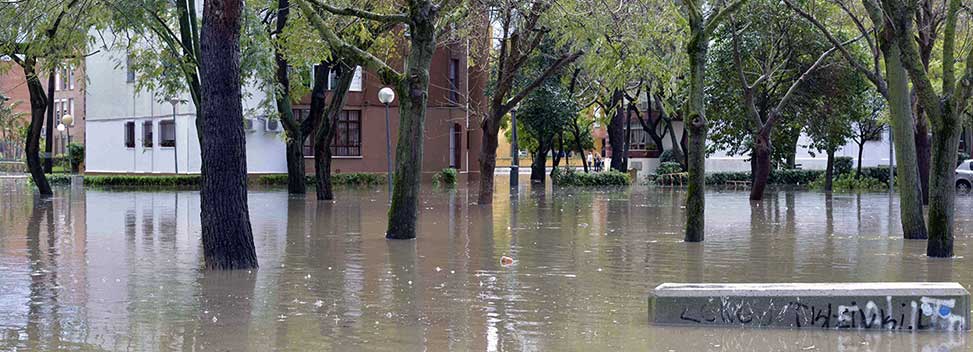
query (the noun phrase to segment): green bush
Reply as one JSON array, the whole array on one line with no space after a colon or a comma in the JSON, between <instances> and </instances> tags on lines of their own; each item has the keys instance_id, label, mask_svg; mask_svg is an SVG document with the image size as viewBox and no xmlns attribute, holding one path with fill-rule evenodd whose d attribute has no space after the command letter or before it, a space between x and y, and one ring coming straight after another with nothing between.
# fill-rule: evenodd
<instances>
[{"instance_id":1,"label":"green bush","mask_svg":"<svg viewBox=\"0 0 973 352\"><path fill-rule=\"evenodd\" d=\"M838 192L857 192L880 191L887 189L887 184L877 179L865 176L857 177L852 173L848 173L836 177L832 183L832 190ZM822 175L811 184L811 189L824 190L825 177Z\"/></svg>"},{"instance_id":2,"label":"green bush","mask_svg":"<svg viewBox=\"0 0 973 352\"><path fill-rule=\"evenodd\" d=\"M845 156L840 156L835 158L834 163L834 175L843 175L848 173L853 170L853 158Z\"/></svg>"},{"instance_id":3,"label":"green bush","mask_svg":"<svg viewBox=\"0 0 973 352\"><path fill-rule=\"evenodd\" d=\"M889 171L888 166L882 166L878 167L862 167L862 176L875 179L883 183L888 184L889 178Z\"/></svg>"},{"instance_id":4,"label":"green bush","mask_svg":"<svg viewBox=\"0 0 973 352\"><path fill-rule=\"evenodd\" d=\"M458 174L455 168L444 168L433 176L433 183L441 187L451 188L456 186Z\"/></svg>"},{"instance_id":5,"label":"green bush","mask_svg":"<svg viewBox=\"0 0 973 352\"><path fill-rule=\"evenodd\" d=\"M825 172L820 170L786 169L784 170L772 170L768 178L768 184L791 185L808 185ZM738 171L734 172L721 172L707 173L705 183L715 185L724 184L730 181L751 181L751 174L749 171Z\"/></svg>"},{"instance_id":6,"label":"green bush","mask_svg":"<svg viewBox=\"0 0 973 352\"><path fill-rule=\"evenodd\" d=\"M84 176L84 184L87 186L138 186L161 187L184 186L196 186L200 185L202 179L200 175L157 176L151 176L115 175L111 176Z\"/></svg>"},{"instance_id":7,"label":"green bush","mask_svg":"<svg viewBox=\"0 0 973 352\"><path fill-rule=\"evenodd\" d=\"M593 173L580 173L570 168L559 169L551 174L552 184L560 186L579 186L583 187L598 186L620 186L629 185L631 180L628 174L612 170L612 171Z\"/></svg>"},{"instance_id":8,"label":"green bush","mask_svg":"<svg viewBox=\"0 0 973 352\"><path fill-rule=\"evenodd\" d=\"M70 162L71 168L73 171L77 171L79 166L84 160L85 154L85 150L84 146L78 143L71 143L67 145L68 153L68 158Z\"/></svg>"},{"instance_id":9,"label":"green bush","mask_svg":"<svg viewBox=\"0 0 973 352\"><path fill-rule=\"evenodd\" d=\"M656 170L656 175L663 175L683 172L682 166L677 162L666 161L668 162L662 162Z\"/></svg>"},{"instance_id":10,"label":"green bush","mask_svg":"<svg viewBox=\"0 0 973 352\"><path fill-rule=\"evenodd\" d=\"M957 165L961 164L962 163L966 160L970 159L970 154L969 154L962 152L958 152Z\"/></svg>"},{"instance_id":11,"label":"green bush","mask_svg":"<svg viewBox=\"0 0 973 352\"><path fill-rule=\"evenodd\" d=\"M660 154L659 159L660 163L672 162L679 163L680 161L675 156L672 150L665 150Z\"/></svg>"},{"instance_id":12,"label":"green bush","mask_svg":"<svg viewBox=\"0 0 973 352\"><path fill-rule=\"evenodd\" d=\"M379 185L386 183L386 178L384 174L361 173L336 173L331 176L332 185L365 186ZM263 175L258 177L256 181L258 184L279 186L280 185L286 185L289 177L285 174L275 174L273 175ZM306 176L305 182L310 185L316 185L317 180L315 176Z\"/></svg>"}]
</instances>

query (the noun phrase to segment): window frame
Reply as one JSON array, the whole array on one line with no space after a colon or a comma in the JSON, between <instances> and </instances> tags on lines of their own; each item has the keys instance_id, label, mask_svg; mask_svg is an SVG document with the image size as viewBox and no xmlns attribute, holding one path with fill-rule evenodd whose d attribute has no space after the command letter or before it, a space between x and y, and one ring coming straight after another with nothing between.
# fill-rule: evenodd
<instances>
[{"instance_id":1,"label":"window frame","mask_svg":"<svg viewBox=\"0 0 973 352\"><path fill-rule=\"evenodd\" d=\"M459 59L451 58L449 60L448 74L449 86L450 91L449 96L450 102L457 105L460 103L459 98L460 83L459 82Z\"/></svg>"},{"instance_id":2,"label":"window frame","mask_svg":"<svg viewBox=\"0 0 973 352\"><path fill-rule=\"evenodd\" d=\"M343 110L339 113L338 120L335 124L336 128L334 138L330 145L332 157L345 158L360 158L363 156L362 149L362 140L361 136L362 128L362 123L361 110ZM354 131L355 137L353 143L351 136L352 126L354 126Z\"/></svg>"},{"instance_id":3,"label":"window frame","mask_svg":"<svg viewBox=\"0 0 973 352\"><path fill-rule=\"evenodd\" d=\"M176 145L176 124L174 119L167 119L159 121L159 144L160 148L174 148ZM164 127L171 126L172 130L172 139L166 139L166 135Z\"/></svg>"},{"instance_id":4,"label":"window frame","mask_svg":"<svg viewBox=\"0 0 973 352\"><path fill-rule=\"evenodd\" d=\"M152 120L147 120L142 122L142 147L145 149L150 149L154 147L154 124ZM150 127L146 130L146 126Z\"/></svg>"},{"instance_id":5,"label":"window frame","mask_svg":"<svg viewBox=\"0 0 973 352\"><path fill-rule=\"evenodd\" d=\"M126 121L124 127L124 144L127 149L135 149L135 121Z\"/></svg>"}]
</instances>

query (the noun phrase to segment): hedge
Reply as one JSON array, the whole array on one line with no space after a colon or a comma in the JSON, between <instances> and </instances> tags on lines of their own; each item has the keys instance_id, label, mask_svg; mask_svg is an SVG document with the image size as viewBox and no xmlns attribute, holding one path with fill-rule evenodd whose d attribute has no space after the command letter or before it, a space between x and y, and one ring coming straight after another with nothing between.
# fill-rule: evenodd
<instances>
[{"instance_id":1,"label":"hedge","mask_svg":"<svg viewBox=\"0 0 973 352\"><path fill-rule=\"evenodd\" d=\"M365 186L381 185L386 183L386 176L382 174L360 173L339 173L331 175L332 185ZM288 176L285 173L278 175L268 175L257 177L257 183L265 185L287 185ZM316 185L317 181L316 176L306 176L306 182L310 185Z\"/></svg>"},{"instance_id":2,"label":"hedge","mask_svg":"<svg viewBox=\"0 0 973 352\"><path fill-rule=\"evenodd\" d=\"M66 174L47 174L48 183L55 185L63 185L70 184L72 177L81 177L85 186L132 186L165 187L199 186L202 179L200 175L156 176L122 175L90 176L74 176ZM385 184L385 176L378 174L354 173L341 173L332 175L332 183L336 185L363 186ZM255 183L265 185L287 185L287 175L265 175L257 178ZM305 181L312 185L316 184L316 177L308 176Z\"/></svg>"},{"instance_id":3,"label":"hedge","mask_svg":"<svg viewBox=\"0 0 973 352\"><path fill-rule=\"evenodd\" d=\"M784 170L772 170L768 180L768 184L785 185L809 185L824 175L825 171L821 170L786 169ZM706 183L713 185L725 184L729 181L751 181L750 171L740 171L738 172L721 172L707 173L706 178ZM889 178L888 171L888 167L864 167L862 170L862 175L887 184ZM836 166L835 180L843 174L855 174L855 169L848 169L842 173L838 173Z\"/></svg>"},{"instance_id":4,"label":"hedge","mask_svg":"<svg viewBox=\"0 0 973 352\"><path fill-rule=\"evenodd\" d=\"M629 174L619 172L612 170L604 172L588 173L583 173L577 172L570 168L562 169L559 168L551 174L552 184L560 186L579 186L583 187L598 186L622 186L629 185L631 181Z\"/></svg>"}]
</instances>

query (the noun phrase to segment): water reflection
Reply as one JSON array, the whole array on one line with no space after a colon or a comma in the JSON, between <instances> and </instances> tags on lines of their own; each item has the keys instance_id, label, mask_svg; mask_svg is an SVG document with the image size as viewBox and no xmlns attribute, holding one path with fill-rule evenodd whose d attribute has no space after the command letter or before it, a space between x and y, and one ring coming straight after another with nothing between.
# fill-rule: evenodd
<instances>
[{"instance_id":1,"label":"water reflection","mask_svg":"<svg viewBox=\"0 0 973 352\"><path fill-rule=\"evenodd\" d=\"M652 326L646 322L646 296L660 282L959 281L969 287L973 273L959 268L969 265L971 216L958 213L956 260L926 259L924 242L900 239L896 200L883 193L854 195L769 191L764 202L750 202L745 192L710 192L706 243L683 244L684 192L643 188L586 192L523 183L518 197L510 197L502 183L494 207L471 206L474 195L467 189L426 191L421 210L418 241L385 241L386 197L382 190L340 190L337 203L322 203L276 190L254 190L250 200L255 240L262 267L257 271L224 273L202 271L197 192L138 192L62 189L52 201L35 200L26 184L3 181L0 186L0 309L0 349L167 350L583 350L765 351L788 350L851 351L938 351L967 349L968 334L903 334L819 331L712 329L705 330ZM500 255L515 257L514 266L500 266ZM957 206L968 210L973 198L960 197Z\"/></svg>"}]
</instances>

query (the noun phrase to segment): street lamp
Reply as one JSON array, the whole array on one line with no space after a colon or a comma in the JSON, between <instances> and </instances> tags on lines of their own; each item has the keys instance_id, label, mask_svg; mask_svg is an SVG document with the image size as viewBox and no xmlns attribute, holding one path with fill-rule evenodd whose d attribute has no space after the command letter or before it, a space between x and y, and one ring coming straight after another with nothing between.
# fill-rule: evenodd
<instances>
[{"instance_id":1,"label":"street lamp","mask_svg":"<svg viewBox=\"0 0 973 352\"><path fill-rule=\"evenodd\" d=\"M391 202L392 192L393 188L392 184L393 180L392 173L391 143L390 130L390 123L389 110L390 104L394 101L395 97L394 90L388 87L383 87L378 93L378 98L381 103L385 105L386 138L386 144L388 184L388 192L389 202Z\"/></svg>"},{"instance_id":2,"label":"street lamp","mask_svg":"<svg viewBox=\"0 0 973 352\"><path fill-rule=\"evenodd\" d=\"M67 136L67 143L69 144L71 143L70 128L73 124L73 116L70 114L66 114L62 117L61 122L62 120L62 125L64 125Z\"/></svg>"},{"instance_id":3,"label":"street lamp","mask_svg":"<svg viewBox=\"0 0 973 352\"><path fill-rule=\"evenodd\" d=\"M176 137L176 132L178 129L176 125L177 107L178 102L179 104L179 99L175 97L168 98L171 105L172 103L173 113L172 112L173 120L173 139L174 169L174 173L178 175L178 156L177 147L178 143Z\"/></svg>"},{"instance_id":4,"label":"street lamp","mask_svg":"<svg viewBox=\"0 0 973 352\"><path fill-rule=\"evenodd\" d=\"M519 151L516 116L517 108L510 109L511 123L511 136L512 134L511 149L512 157L510 173L510 185L511 189L516 190L519 186ZM516 195L516 192L511 192L511 196Z\"/></svg>"},{"instance_id":5,"label":"street lamp","mask_svg":"<svg viewBox=\"0 0 973 352\"><path fill-rule=\"evenodd\" d=\"M62 156L64 155L65 151L64 143L63 140L64 132L66 129L66 127L63 122L57 125L56 128L59 132L59 138L61 141Z\"/></svg>"}]
</instances>

